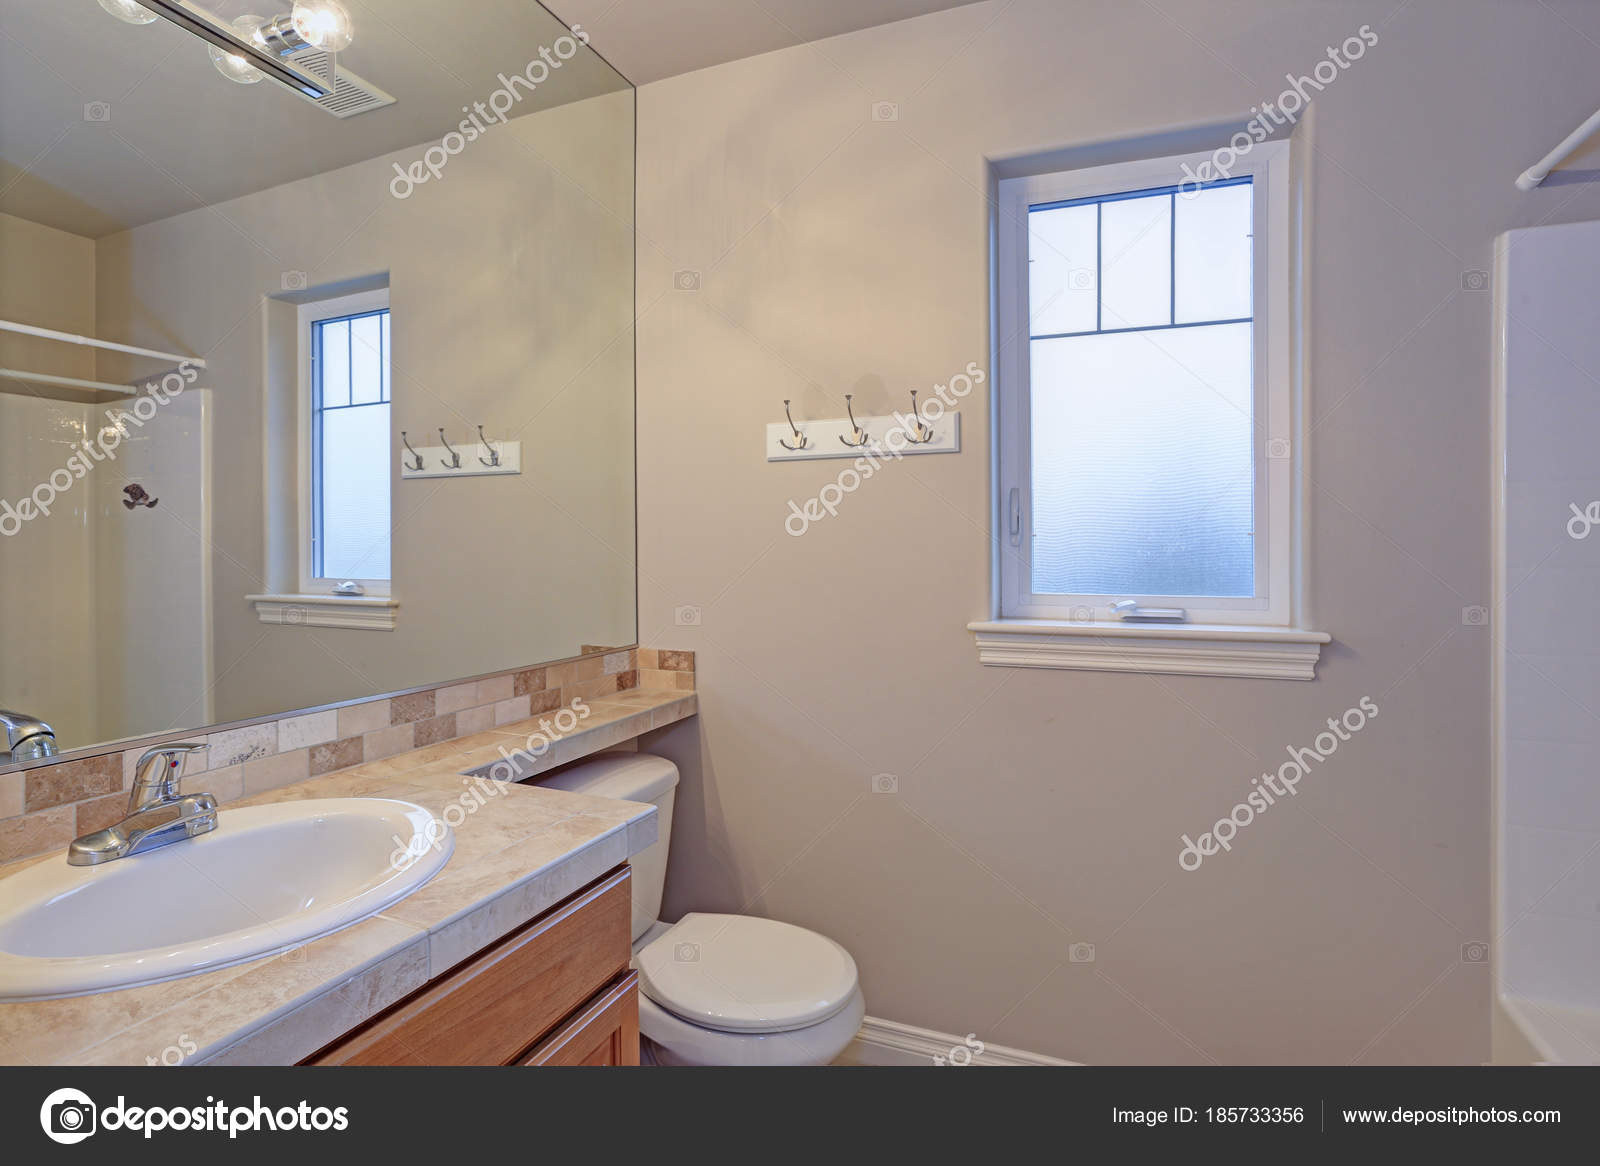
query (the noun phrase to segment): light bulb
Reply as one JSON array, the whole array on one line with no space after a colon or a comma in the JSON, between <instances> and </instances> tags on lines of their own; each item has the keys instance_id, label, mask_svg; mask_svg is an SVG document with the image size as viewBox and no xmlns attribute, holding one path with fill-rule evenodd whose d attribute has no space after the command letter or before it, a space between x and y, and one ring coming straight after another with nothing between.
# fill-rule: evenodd
<instances>
[{"instance_id":1,"label":"light bulb","mask_svg":"<svg viewBox=\"0 0 1600 1166\"><path fill-rule=\"evenodd\" d=\"M264 75L245 55L229 52L214 45L209 47L209 55L218 72L231 81L244 85L255 84L262 80ZM261 16L245 15L232 22L232 30L241 39L258 45L262 44L260 30L265 21Z\"/></svg>"},{"instance_id":2,"label":"light bulb","mask_svg":"<svg viewBox=\"0 0 1600 1166\"><path fill-rule=\"evenodd\" d=\"M122 21L134 25L144 25L156 21L159 17L133 0L99 0L100 6L107 12Z\"/></svg>"},{"instance_id":3,"label":"light bulb","mask_svg":"<svg viewBox=\"0 0 1600 1166\"><path fill-rule=\"evenodd\" d=\"M312 46L324 52L337 53L348 47L353 40L353 25L349 12L336 0L312 0L308 2L297 1L293 7L292 19L294 30Z\"/></svg>"}]
</instances>

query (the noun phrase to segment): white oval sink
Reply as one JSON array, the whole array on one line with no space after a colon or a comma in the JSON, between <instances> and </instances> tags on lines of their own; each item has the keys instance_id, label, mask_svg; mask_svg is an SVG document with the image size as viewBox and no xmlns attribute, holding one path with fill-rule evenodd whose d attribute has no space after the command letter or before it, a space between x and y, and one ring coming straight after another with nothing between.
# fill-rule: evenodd
<instances>
[{"instance_id":1,"label":"white oval sink","mask_svg":"<svg viewBox=\"0 0 1600 1166\"><path fill-rule=\"evenodd\" d=\"M286 950L372 915L417 890L443 866L453 850L453 835L446 824L412 803L385 799L323 799L220 811L215 831L91 868L68 866L64 853L0 881L0 1000L32 1000L71 996L168 980Z\"/></svg>"}]
</instances>

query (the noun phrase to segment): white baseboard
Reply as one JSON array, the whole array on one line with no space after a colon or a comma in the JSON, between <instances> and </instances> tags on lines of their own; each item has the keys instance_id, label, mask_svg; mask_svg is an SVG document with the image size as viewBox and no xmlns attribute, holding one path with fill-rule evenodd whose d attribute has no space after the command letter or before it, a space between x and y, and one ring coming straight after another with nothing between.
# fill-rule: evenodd
<instances>
[{"instance_id":1,"label":"white baseboard","mask_svg":"<svg viewBox=\"0 0 1600 1166\"><path fill-rule=\"evenodd\" d=\"M969 1038L867 1016L854 1040L833 1064L840 1065L877 1066L933 1066L940 1063L984 1067L1028 1066L1070 1066L1076 1063L1022 1050L980 1041L975 1034Z\"/></svg>"}]
</instances>

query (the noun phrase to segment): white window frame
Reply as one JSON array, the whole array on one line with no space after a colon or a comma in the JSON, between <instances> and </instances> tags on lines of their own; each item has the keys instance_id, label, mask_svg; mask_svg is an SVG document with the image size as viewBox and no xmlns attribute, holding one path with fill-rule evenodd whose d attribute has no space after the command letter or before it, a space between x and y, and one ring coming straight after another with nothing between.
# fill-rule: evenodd
<instances>
[{"instance_id":1,"label":"white window frame","mask_svg":"<svg viewBox=\"0 0 1600 1166\"><path fill-rule=\"evenodd\" d=\"M1304 612L1299 593L1303 550L1301 426L1298 328L1301 214L1296 202L1291 143L1258 143L1231 166L1227 177L1252 179L1254 224L1254 446L1256 461L1256 593L1252 598L1145 595L1043 595L1032 592L1030 549L1032 543L1028 230L1030 206L1172 187L1196 173L1215 173L1211 154L1183 155L1000 180L996 224L997 379L995 405L996 556L991 620L972 624L984 664L1312 679L1321 644L1331 637L1299 628ZM1181 623L1160 624L1119 621L1111 603L1130 599L1145 607L1184 608L1188 617Z\"/></svg>"},{"instance_id":2,"label":"white window frame","mask_svg":"<svg viewBox=\"0 0 1600 1166\"><path fill-rule=\"evenodd\" d=\"M346 580L316 577L312 571L314 560L312 541L314 527L312 509L315 494L313 476L315 472L312 435L313 415L312 403L313 361L312 327L321 321L381 310L390 310L391 354L394 341L394 324L388 287L376 290L312 301L299 305L297 352L298 381L299 471L298 577L302 595L330 595L334 586ZM355 579L369 597L383 598L392 596L393 578L387 580ZM391 482L391 552L393 491ZM393 573L393 558L391 553L391 577Z\"/></svg>"}]
</instances>

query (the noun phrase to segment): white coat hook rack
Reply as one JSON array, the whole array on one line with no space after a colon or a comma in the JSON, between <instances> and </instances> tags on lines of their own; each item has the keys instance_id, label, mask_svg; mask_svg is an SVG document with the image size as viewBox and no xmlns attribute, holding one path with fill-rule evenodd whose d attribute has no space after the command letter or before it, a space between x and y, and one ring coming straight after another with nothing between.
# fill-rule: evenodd
<instances>
[{"instance_id":1,"label":"white coat hook rack","mask_svg":"<svg viewBox=\"0 0 1600 1166\"><path fill-rule=\"evenodd\" d=\"M438 429L440 446L413 448L406 433L402 430L401 479L410 479L508 475L521 473L521 441L490 441L484 434L484 426L476 426L478 451L472 458L463 457L462 452L451 445L443 428Z\"/></svg>"},{"instance_id":2,"label":"white coat hook rack","mask_svg":"<svg viewBox=\"0 0 1600 1166\"><path fill-rule=\"evenodd\" d=\"M784 401L786 421L769 424L766 429L766 459L770 462L798 460L877 458L960 452L960 413L934 401L938 413L930 412L929 404L918 405L917 392L912 390L910 413L858 417L854 412L852 394L845 394L845 417L806 421L803 428L795 423L790 410L791 401Z\"/></svg>"}]
</instances>

